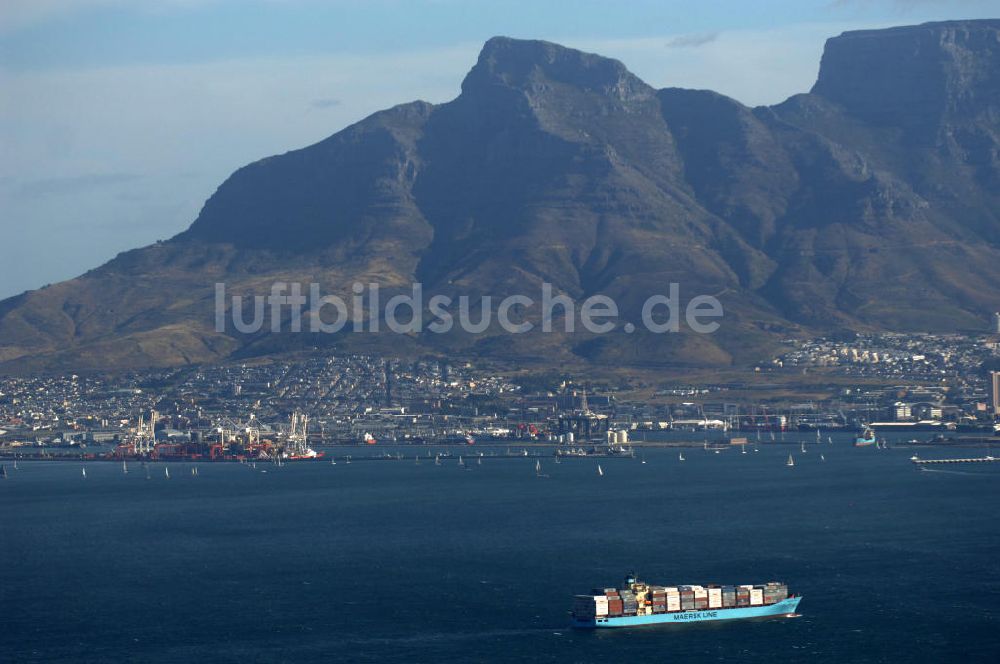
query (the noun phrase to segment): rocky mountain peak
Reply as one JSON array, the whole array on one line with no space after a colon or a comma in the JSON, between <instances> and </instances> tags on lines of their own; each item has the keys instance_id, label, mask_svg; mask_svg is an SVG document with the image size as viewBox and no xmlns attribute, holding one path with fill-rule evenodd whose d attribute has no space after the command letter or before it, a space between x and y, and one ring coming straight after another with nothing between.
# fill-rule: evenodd
<instances>
[{"instance_id":1,"label":"rocky mountain peak","mask_svg":"<svg viewBox=\"0 0 1000 664\"><path fill-rule=\"evenodd\" d=\"M627 101L652 98L655 93L653 89L634 75L619 61L540 40L523 40L504 37L495 37L486 42L475 65L462 84L463 94L472 95L497 87L511 88L533 93L544 91L550 84L562 84L601 94L620 101Z\"/></svg>"},{"instance_id":2,"label":"rocky mountain peak","mask_svg":"<svg viewBox=\"0 0 1000 664\"><path fill-rule=\"evenodd\" d=\"M1000 106L1000 19L939 22L877 30L849 31L827 41L817 82L812 92L842 106L859 119L879 125L892 125L908 129L929 129L938 125L948 116L961 116Z\"/></svg>"}]
</instances>

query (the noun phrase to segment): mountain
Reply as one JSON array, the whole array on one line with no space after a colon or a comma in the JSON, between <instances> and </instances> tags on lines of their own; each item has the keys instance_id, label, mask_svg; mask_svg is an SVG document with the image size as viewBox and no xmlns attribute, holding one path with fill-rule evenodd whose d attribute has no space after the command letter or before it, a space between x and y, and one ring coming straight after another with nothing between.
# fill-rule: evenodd
<instances>
[{"instance_id":1,"label":"mountain","mask_svg":"<svg viewBox=\"0 0 1000 664\"><path fill-rule=\"evenodd\" d=\"M778 338L843 329L942 331L984 329L990 312L1000 309L1000 20L977 20L852 32L828 40L814 89L771 107L750 108L712 91L651 88L616 61L545 42L495 38L487 42L455 100L438 106L416 101L379 112L312 146L256 162L236 171L214 193L188 230L167 241L123 254L81 277L0 302L0 367L8 370L176 365L313 348L396 353L444 353L556 364L569 361L650 365L742 365L762 360ZM321 284L322 292L350 298L353 283L379 283L386 299L421 282L426 295L470 296L524 294L539 300L543 282L577 302L599 293L615 299L623 321L640 322L643 301L679 283L683 302L703 293L720 299L726 314L715 334L634 332L505 334L494 326L482 334L307 333L215 331L214 284L224 282L229 294L267 294L274 281Z\"/></svg>"}]
</instances>

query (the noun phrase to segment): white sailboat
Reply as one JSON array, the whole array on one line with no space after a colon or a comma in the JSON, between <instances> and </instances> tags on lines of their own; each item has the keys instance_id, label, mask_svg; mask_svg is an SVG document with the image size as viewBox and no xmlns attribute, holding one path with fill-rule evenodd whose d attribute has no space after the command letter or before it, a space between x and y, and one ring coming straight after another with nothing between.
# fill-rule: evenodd
<instances>
[{"instance_id":1,"label":"white sailboat","mask_svg":"<svg viewBox=\"0 0 1000 664\"><path fill-rule=\"evenodd\" d=\"M807 452L804 441L802 441L801 444L801 453L805 453Z\"/></svg>"},{"instance_id":2,"label":"white sailboat","mask_svg":"<svg viewBox=\"0 0 1000 664\"><path fill-rule=\"evenodd\" d=\"M82 474L82 478L85 479L86 479L87 476L85 467L83 467L82 469L81 467Z\"/></svg>"},{"instance_id":3,"label":"white sailboat","mask_svg":"<svg viewBox=\"0 0 1000 664\"><path fill-rule=\"evenodd\" d=\"M825 456L821 454L820 456L820 460L821 462L825 462Z\"/></svg>"},{"instance_id":4,"label":"white sailboat","mask_svg":"<svg viewBox=\"0 0 1000 664\"><path fill-rule=\"evenodd\" d=\"M164 467L165 473L165 479L170 479L169 469L170 468L166 466Z\"/></svg>"},{"instance_id":5,"label":"white sailboat","mask_svg":"<svg viewBox=\"0 0 1000 664\"><path fill-rule=\"evenodd\" d=\"M123 459L122 466L122 470L123 474L128 474L127 462Z\"/></svg>"},{"instance_id":6,"label":"white sailboat","mask_svg":"<svg viewBox=\"0 0 1000 664\"><path fill-rule=\"evenodd\" d=\"M597 467L597 471L599 476L603 476L604 474L604 472L600 464L598 464Z\"/></svg>"},{"instance_id":7,"label":"white sailboat","mask_svg":"<svg viewBox=\"0 0 1000 664\"><path fill-rule=\"evenodd\" d=\"M465 465L465 463L462 456L460 454L458 461L458 466L460 467L464 467Z\"/></svg>"},{"instance_id":8,"label":"white sailboat","mask_svg":"<svg viewBox=\"0 0 1000 664\"><path fill-rule=\"evenodd\" d=\"M744 445L741 445L741 454L747 454L746 447L745 443Z\"/></svg>"},{"instance_id":9,"label":"white sailboat","mask_svg":"<svg viewBox=\"0 0 1000 664\"><path fill-rule=\"evenodd\" d=\"M685 459L682 451L679 454L679 461L683 462Z\"/></svg>"},{"instance_id":10,"label":"white sailboat","mask_svg":"<svg viewBox=\"0 0 1000 664\"><path fill-rule=\"evenodd\" d=\"M794 460L791 454L789 454L786 464L786 466L791 467L795 466Z\"/></svg>"}]
</instances>

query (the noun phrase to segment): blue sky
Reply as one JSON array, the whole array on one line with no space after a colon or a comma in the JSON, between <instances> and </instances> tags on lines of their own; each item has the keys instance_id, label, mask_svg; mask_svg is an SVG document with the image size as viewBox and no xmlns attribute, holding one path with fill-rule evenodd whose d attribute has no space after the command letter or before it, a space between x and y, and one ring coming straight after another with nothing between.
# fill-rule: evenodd
<instances>
[{"instance_id":1,"label":"blue sky","mask_svg":"<svg viewBox=\"0 0 1000 664\"><path fill-rule=\"evenodd\" d=\"M751 2L574 2L498 2L347 0L3 0L0 4L0 234L0 298L81 274L123 251L174 235L192 223L204 201L231 171L248 162L315 142L376 110L415 99L442 102L454 98L483 41L495 35L545 39L618 58L651 85L711 88L751 105L776 103L813 85L824 40L845 30L1000 14L992 2L913 0L778 0Z\"/></svg>"}]
</instances>

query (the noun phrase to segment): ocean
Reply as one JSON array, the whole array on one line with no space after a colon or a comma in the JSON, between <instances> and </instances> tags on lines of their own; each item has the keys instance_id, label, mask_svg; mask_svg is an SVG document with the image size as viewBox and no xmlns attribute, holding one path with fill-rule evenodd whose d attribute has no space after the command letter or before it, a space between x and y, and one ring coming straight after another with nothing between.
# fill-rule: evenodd
<instances>
[{"instance_id":1,"label":"ocean","mask_svg":"<svg viewBox=\"0 0 1000 664\"><path fill-rule=\"evenodd\" d=\"M452 448L467 461L412 459L428 449L406 449L403 461L362 461L373 449L336 450L338 463L242 464L190 464L150 465L150 477L134 462L127 474L115 463L80 461L23 462L0 483L1 660L13 662L477 662L481 661L598 662L661 660L768 662L996 661L1000 656L1000 469L967 466L920 472L908 460L910 449L853 449L842 435L832 444L789 445L761 444L759 452L687 450L648 449L637 458L571 459L558 464L546 455L538 478L534 458L473 458L502 448ZM615 586L632 569L650 583L759 583L779 579L803 597L798 618L586 632L567 627L572 596L599 586ZM919 451L921 457L982 455L983 450Z\"/></svg>"}]
</instances>

